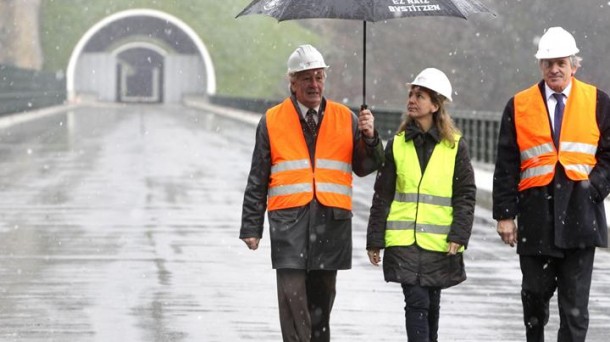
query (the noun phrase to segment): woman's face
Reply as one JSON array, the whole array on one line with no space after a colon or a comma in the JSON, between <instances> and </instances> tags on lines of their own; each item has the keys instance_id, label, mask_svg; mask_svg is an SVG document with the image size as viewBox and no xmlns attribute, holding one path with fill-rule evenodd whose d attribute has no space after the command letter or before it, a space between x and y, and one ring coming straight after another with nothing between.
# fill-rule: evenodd
<instances>
[{"instance_id":1,"label":"woman's face","mask_svg":"<svg viewBox=\"0 0 610 342\"><path fill-rule=\"evenodd\" d=\"M432 99L428 92L422 88L418 86L412 86L409 92L408 97L407 107L408 115L413 119L418 120L432 120L432 114L439 110L439 106L433 103Z\"/></svg>"}]
</instances>

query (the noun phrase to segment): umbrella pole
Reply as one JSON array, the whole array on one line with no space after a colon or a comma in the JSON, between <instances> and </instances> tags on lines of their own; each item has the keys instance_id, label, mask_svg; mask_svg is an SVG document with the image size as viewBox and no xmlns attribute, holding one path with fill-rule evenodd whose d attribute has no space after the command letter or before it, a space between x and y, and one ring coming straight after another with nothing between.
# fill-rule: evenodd
<instances>
[{"instance_id":1,"label":"umbrella pole","mask_svg":"<svg viewBox=\"0 0 610 342\"><path fill-rule=\"evenodd\" d=\"M363 98L362 101L361 109L365 109L367 108L366 99L366 20L364 20L363 23L363 74L362 95Z\"/></svg>"}]
</instances>

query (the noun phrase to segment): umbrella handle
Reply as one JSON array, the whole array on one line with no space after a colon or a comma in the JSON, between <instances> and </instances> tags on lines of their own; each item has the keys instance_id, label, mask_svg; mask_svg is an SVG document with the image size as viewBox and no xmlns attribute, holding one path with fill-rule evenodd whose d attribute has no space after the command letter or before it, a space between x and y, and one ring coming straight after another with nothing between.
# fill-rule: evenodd
<instances>
[{"instance_id":1,"label":"umbrella handle","mask_svg":"<svg viewBox=\"0 0 610 342\"><path fill-rule=\"evenodd\" d=\"M366 20L363 20L363 69L362 98L363 103L361 106L361 110L369 108L368 107L366 103L366 29L367 31L366 24Z\"/></svg>"}]
</instances>

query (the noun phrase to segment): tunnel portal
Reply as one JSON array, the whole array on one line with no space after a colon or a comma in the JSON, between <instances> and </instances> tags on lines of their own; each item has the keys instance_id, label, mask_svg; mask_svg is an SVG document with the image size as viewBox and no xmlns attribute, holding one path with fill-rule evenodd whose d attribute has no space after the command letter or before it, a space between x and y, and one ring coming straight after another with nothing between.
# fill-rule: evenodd
<instances>
[{"instance_id":1,"label":"tunnel portal","mask_svg":"<svg viewBox=\"0 0 610 342\"><path fill-rule=\"evenodd\" d=\"M162 12L144 9L120 12L104 19L89 29L79 42L73 52L68 66L67 87L69 101L83 97L91 97L99 101L118 102L172 103L180 102L185 95L211 95L215 93L215 78L213 65L205 46L196 33L180 20Z\"/></svg>"}]
</instances>

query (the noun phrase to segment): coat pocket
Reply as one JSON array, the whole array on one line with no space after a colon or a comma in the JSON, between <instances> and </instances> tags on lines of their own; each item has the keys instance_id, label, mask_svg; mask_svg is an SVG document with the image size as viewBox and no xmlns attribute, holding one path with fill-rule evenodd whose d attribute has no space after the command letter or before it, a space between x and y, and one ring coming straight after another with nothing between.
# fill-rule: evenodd
<instances>
[{"instance_id":1,"label":"coat pocket","mask_svg":"<svg viewBox=\"0 0 610 342\"><path fill-rule=\"evenodd\" d=\"M333 219L336 220L347 220L352 218L353 217L353 213L349 210L347 210L339 208L332 208L333 214Z\"/></svg>"},{"instance_id":2,"label":"coat pocket","mask_svg":"<svg viewBox=\"0 0 610 342\"><path fill-rule=\"evenodd\" d=\"M299 219L302 208L300 207L296 207L294 208L283 209L270 211L269 210L268 215L270 223L274 223L279 226L290 226L296 223Z\"/></svg>"}]
</instances>

